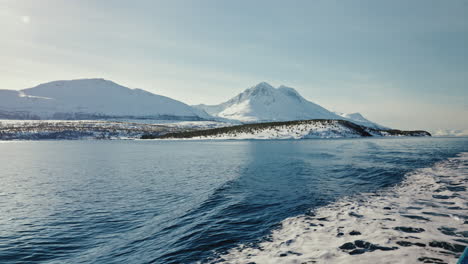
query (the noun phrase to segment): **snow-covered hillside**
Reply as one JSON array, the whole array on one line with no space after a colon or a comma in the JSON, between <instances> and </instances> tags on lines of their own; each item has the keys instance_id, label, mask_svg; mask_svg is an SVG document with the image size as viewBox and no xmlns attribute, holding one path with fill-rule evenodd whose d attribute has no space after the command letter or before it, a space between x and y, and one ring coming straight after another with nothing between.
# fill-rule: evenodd
<instances>
[{"instance_id":1,"label":"snow-covered hillside","mask_svg":"<svg viewBox=\"0 0 468 264\"><path fill-rule=\"evenodd\" d=\"M292 121L280 122L258 123L227 127L190 131L175 132L171 133L154 135L148 134L142 136L143 139L298 139L321 138L347 138L381 136L431 136L431 134L425 131L381 130L358 125L346 120L330 120L318 119L316 120Z\"/></svg>"},{"instance_id":2,"label":"snow-covered hillside","mask_svg":"<svg viewBox=\"0 0 468 264\"><path fill-rule=\"evenodd\" d=\"M348 114L340 114L334 113L320 106L305 99L293 88L282 86L275 88L266 82L262 82L255 86L248 89L226 102L216 105L196 105L196 107L216 117L224 118L249 123L260 122L283 121L318 119L334 119L351 121L360 125L368 126L374 128L385 128L366 119L360 113Z\"/></svg>"},{"instance_id":3,"label":"snow-covered hillside","mask_svg":"<svg viewBox=\"0 0 468 264\"><path fill-rule=\"evenodd\" d=\"M274 126L242 131L229 131L229 132L212 135L193 137L193 139L300 139L323 138L353 138L362 137L362 135L356 131L339 123L305 122L301 124Z\"/></svg>"},{"instance_id":4,"label":"snow-covered hillside","mask_svg":"<svg viewBox=\"0 0 468 264\"><path fill-rule=\"evenodd\" d=\"M357 124L373 128L380 129L389 129L386 127L382 126L363 117L362 114L358 113L342 113L336 112L334 113L344 118L344 120L348 120L353 122Z\"/></svg>"},{"instance_id":5,"label":"snow-covered hillside","mask_svg":"<svg viewBox=\"0 0 468 264\"><path fill-rule=\"evenodd\" d=\"M111 117L170 119L178 119L195 120L210 119L211 117L203 111L167 97L158 95L139 89L131 89L103 79L81 79L66 81L55 81L39 85L35 87L19 91L7 90L0 90L0 118L13 119L91 119Z\"/></svg>"}]
</instances>

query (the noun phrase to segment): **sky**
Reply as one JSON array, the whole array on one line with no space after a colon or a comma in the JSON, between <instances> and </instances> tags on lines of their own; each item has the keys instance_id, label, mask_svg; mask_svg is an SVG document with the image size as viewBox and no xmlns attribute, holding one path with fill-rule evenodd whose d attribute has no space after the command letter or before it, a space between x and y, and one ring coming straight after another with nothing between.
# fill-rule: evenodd
<instances>
[{"instance_id":1,"label":"sky","mask_svg":"<svg viewBox=\"0 0 468 264\"><path fill-rule=\"evenodd\" d=\"M0 89L25 89L48 81L87 78L104 78L131 88L140 88L191 104L219 104L257 83L265 81L275 86L284 85L295 88L307 99L333 111L348 112L359 112L371 120L390 127L405 129L426 129L432 131L439 129L468 130L468 1L394 0L342 1L328 0L280 1L246 0L226 1L212 0L130 1L0 0Z\"/></svg>"}]
</instances>

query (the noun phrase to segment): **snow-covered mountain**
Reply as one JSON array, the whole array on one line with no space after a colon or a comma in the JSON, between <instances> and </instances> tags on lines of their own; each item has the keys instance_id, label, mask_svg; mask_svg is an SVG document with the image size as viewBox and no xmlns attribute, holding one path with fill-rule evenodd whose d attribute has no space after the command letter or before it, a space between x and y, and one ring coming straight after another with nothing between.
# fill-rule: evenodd
<instances>
[{"instance_id":1,"label":"snow-covered mountain","mask_svg":"<svg viewBox=\"0 0 468 264\"><path fill-rule=\"evenodd\" d=\"M305 99L293 88L282 86L275 88L266 82L262 82L255 86L248 89L226 102L216 105L196 105L196 107L214 116L249 123L259 122L282 121L317 119L324 119L347 120L358 124L375 128L385 128L366 119L360 113L348 114L337 114Z\"/></svg>"},{"instance_id":2,"label":"snow-covered mountain","mask_svg":"<svg viewBox=\"0 0 468 264\"><path fill-rule=\"evenodd\" d=\"M55 81L39 85L35 87L19 91L9 90L0 90L0 118L15 119L85 119L115 117L149 118L198 120L211 118L207 113L176 100L139 89L131 89L103 79L80 79L65 81Z\"/></svg>"},{"instance_id":3,"label":"snow-covered mountain","mask_svg":"<svg viewBox=\"0 0 468 264\"><path fill-rule=\"evenodd\" d=\"M210 106L208 105L199 105L195 107L205 110L208 113L215 116L230 119L238 120L244 122L282 121L290 120L313 119L339 119L340 117L333 113L318 105L308 101L301 96L295 89L283 86L275 88L264 81L255 86L246 90L230 100L219 105Z\"/></svg>"},{"instance_id":4,"label":"snow-covered mountain","mask_svg":"<svg viewBox=\"0 0 468 264\"><path fill-rule=\"evenodd\" d=\"M348 120L353 122L357 124L373 128L380 129L387 129L389 128L380 125L365 118L359 113L344 113L336 112L334 113L342 117L346 120Z\"/></svg>"}]
</instances>

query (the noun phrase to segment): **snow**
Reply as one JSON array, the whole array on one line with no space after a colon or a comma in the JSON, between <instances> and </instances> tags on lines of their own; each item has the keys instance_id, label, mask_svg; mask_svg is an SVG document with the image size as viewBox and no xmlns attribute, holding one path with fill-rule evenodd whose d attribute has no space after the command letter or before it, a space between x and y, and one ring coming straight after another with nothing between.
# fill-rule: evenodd
<instances>
[{"instance_id":1,"label":"snow","mask_svg":"<svg viewBox=\"0 0 468 264\"><path fill-rule=\"evenodd\" d=\"M175 122L172 120L133 120L129 119L125 120L117 119L115 120L0 120L0 140L15 140L60 139L138 139L145 134L158 134L172 132L178 132L190 130L206 129L229 126L234 124L212 121L181 121Z\"/></svg>"},{"instance_id":2,"label":"snow","mask_svg":"<svg viewBox=\"0 0 468 264\"><path fill-rule=\"evenodd\" d=\"M60 139L120 139L139 138L146 133L158 133L170 131L178 131L177 127L171 127L158 124L146 124L126 122L112 121L86 120L0 120L0 140L15 140Z\"/></svg>"},{"instance_id":3,"label":"snow","mask_svg":"<svg viewBox=\"0 0 468 264\"><path fill-rule=\"evenodd\" d=\"M65 81L55 81L39 85L22 91L0 90L0 115L15 116L22 118L29 115L37 119L56 119L79 119L78 116L86 115L92 118L104 116L116 117L120 116L129 117L158 117L196 119L210 119L209 115L200 109L196 109L183 103L167 97L158 95L139 89L131 89L103 79L80 79Z\"/></svg>"},{"instance_id":4,"label":"snow","mask_svg":"<svg viewBox=\"0 0 468 264\"><path fill-rule=\"evenodd\" d=\"M385 127L381 126L366 119L359 113L348 114L334 113L316 104L305 99L293 88L282 86L275 88L266 82L262 82L255 86L248 89L226 102L216 105L196 105L195 107L201 109L214 116L249 123L275 121L286 121L316 119L331 119L348 120L360 125L368 126L373 128L384 129Z\"/></svg>"},{"instance_id":5,"label":"snow","mask_svg":"<svg viewBox=\"0 0 468 264\"><path fill-rule=\"evenodd\" d=\"M323 126L311 124L304 124L291 127L283 126L283 127L264 129L256 131L252 133L246 133L246 132L234 134L223 134L218 136L206 137L198 137L198 139L300 139L323 138L352 138L361 137L361 136L346 128L342 127L338 125L327 126Z\"/></svg>"},{"instance_id":6,"label":"snow","mask_svg":"<svg viewBox=\"0 0 468 264\"><path fill-rule=\"evenodd\" d=\"M264 128L244 129L248 131L238 131L234 130L230 132L206 136L195 136L190 139L221 139L225 140L234 139L298 139L325 138L354 138L361 137L361 135L355 131L337 122L317 121L315 122L301 122L300 124L288 125L282 125Z\"/></svg>"},{"instance_id":7,"label":"snow","mask_svg":"<svg viewBox=\"0 0 468 264\"><path fill-rule=\"evenodd\" d=\"M211 106L201 105L195 106L213 115L224 118L238 120L244 122L279 121L315 119L339 119L340 117L318 105L306 100L301 96L292 88L283 86L275 88L265 82L263 82L253 87L248 89L226 102L219 105Z\"/></svg>"},{"instance_id":8,"label":"snow","mask_svg":"<svg viewBox=\"0 0 468 264\"><path fill-rule=\"evenodd\" d=\"M234 125L233 123L229 123L214 121L183 121L179 122L174 122L164 123L164 125L170 127L174 127L184 129L209 129L213 128L226 127Z\"/></svg>"},{"instance_id":9,"label":"snow","mask_svg":"<svg viewBox=\"0 0 468 264\"><path fill-rule=\"evenodd\" d=\"M161 139L205 139L209 140L216 139L300 139L323 138L346 138L369 137L386 137L431 136L428 132L419 130L415 131L385 130L371 128L358 125L346 120L301 120L297 121L275 122L238 125L232 124L217 124L220 126L213 126L214 129L187 129L182 133L170 133L148 138ZM225 127L230 125L231 127Z\"/></svg>"},{"instance_id":10,"label":"snow","mask_svg":"<svg viewBox=\"0 0 468 264\"><path fill-rule=\"evenodd\" d=\"M344 113L336 112L334 113L342 117L346 120L348 120L357 124L373 128L380 129L389 129L376 123L370 121L362 116L362 114L358 113Z\"/></svg>"},{"instance_id":11,"label":"snow","mask_svg":"<svg viewBox=\"0 0 468 264\"><path fill-rule=\"evenodd\" d=\"M144 135L149 136L160 137L170 133L164 138L180 138L175 133L184 132L189 133L193 132L191 136L184 136L191 139L300 139L323 138L353 138L367 136L427 136L424 131L394 131L380 130L356 126L347 121L335 120L313 120L276 123L269 123L245 125L215 121L186 121L138 119L108 119L104 120L0 120L0 140L27 139L25 140L46 139L127 139L131 138L136 139ZM219 130L211 130L217 128L226 128Z\"/></svg>"}]
</instances>

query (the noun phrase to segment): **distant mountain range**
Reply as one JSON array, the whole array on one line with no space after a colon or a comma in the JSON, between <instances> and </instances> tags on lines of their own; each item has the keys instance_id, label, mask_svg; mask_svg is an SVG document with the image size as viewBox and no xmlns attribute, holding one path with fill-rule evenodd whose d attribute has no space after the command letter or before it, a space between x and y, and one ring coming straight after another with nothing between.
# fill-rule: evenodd
<instances>
[{"instance_id":1,"label":"distant mountain range","mask_svg":"<svg viewBox=\"0 0 468 264\"><path fill-rule=\"evenodd\" d=\"M275 88L265 82L259 84L244 91L226 102L216 105L201 105L191 106L176 100L139 89L131 89L104 79L78 79L80 80L55 81L39 85L35 87L18 91L14 90L0 90L0 119L46 119L69 120L119 118L184 120L220 120L247 123L317 119L347 120L361 125L379 129L386 128L368 120L358 113L351 114L335 113L305 99L293 88L282 86Z\"/></svg>"},{"instance_id":2,"label":"distant mountain range","mask_svg":"<svg viewBox=\"0 0 468 264\"><path fill-rule=\"evenodd\" d=\"M11 90L0 90L0 118L13 119L90 119L113 118L140 118L186 120L204 120L212 118L206 113L179 101L163 96L158 95L139 89L131 89L103 79L81 79L66 81L55 81L39 85L35 87L19 91Z\"/></svg>"}]
</instances>

